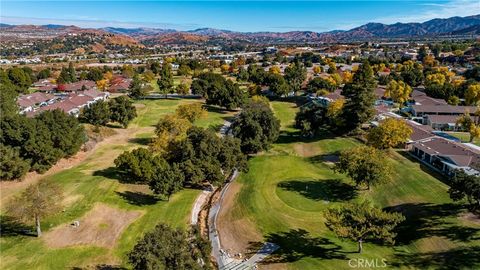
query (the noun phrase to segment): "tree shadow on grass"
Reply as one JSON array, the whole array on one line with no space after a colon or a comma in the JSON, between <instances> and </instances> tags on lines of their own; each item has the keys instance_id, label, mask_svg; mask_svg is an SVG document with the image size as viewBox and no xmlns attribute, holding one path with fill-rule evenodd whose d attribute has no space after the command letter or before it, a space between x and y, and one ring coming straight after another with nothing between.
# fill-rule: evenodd
<instances>
[{"instance_id":1,"label":"tree shadow on grass","mask_svg":"<svg viewBox=\"0 0 480 270\"><path fill-rule=\"evenodd\" d=\"M129 191L119 192L115 192L126 201L130 204L138 206L152 205L157 203L160 200L153 195L147 194L140 192L133 192Z\"/></svg>"},{"instance_id":2,"label":"tree shadow on grass","mask_svg":"<svg viewBox=\"0 0 480 270\"><path fill-rule=\"evenodd\" d=\"M388 263L395 267L408 267L418 269L436 269L440 270L461 269L480 269L480 246L473 246L471 247L462 247L440 252L414 253L402 253L396 254L394 260Z\"/></svg>"},{"instance_id":3,"label":"tree shadow on grass","mask_svg":"<svg viewBox=\"0 0 480 270\"><path fill-rule=\"evenodd\" d=\"M345 255L340 251L341 247L337 245L325 238L312 237L306 230L300 229L293 229L286 232L274 233L267 235L265 241L277 244L280 248L264 260L264 263L273 263L294 262L306 257L325 259L346 259ZM251 243L252 249L261 246L256 242Z\"/></svg>"},{"instance_id":4,"label":"tree shadow on grass","mask_svg":"<svg viewBox=\"0 0 480 270\"><path fill-rule=\"evenodd\" d=\"M117 180L122 183L131 183L131 181L125 181L118 172L116 168L114 167L109 167L104 169L95 171L93 174L93 176L100 176L111 179L116 180Z\"/></svg>"},{"instance_id":5,"label":"tree shadow on grass","mask_svg":"<svg viewBox=\"0 0 480 270\"><path fill-rule=\"evenodd\" d=\"M288 191L292 191L297 193L309 199L315 200L317 201L322 200L335 202L342 201L347 201L352 199L357 196L357 190L355 187L343 182L339 179L325 179L327 180L305 181L293 180L285 182L281 182L278 186L283 189Z\"/></svg>"},{"instance_id":6,"label":"tree shadow on grass","mask_svg":"<svg viewBox=\"0 0 480 270\"><path fill-rule=\"evenodd\" d=\"M1 238L5 237L20 236L18 235L29 236L38 236L34 232L32 227L20 222L14 218L10 216L7 216L3 215L1 216L0 217L0 236Z\"/></svg>"},{"instance_id":7,"label":"tree shadow on grass","mask_svg":"<svg viewBox=\"0 0 480 270\"><path fill-rule=\"evenodd\" d=\"M316 142L320 140L327 139L333 139L337 137L333 134L329 132L326 132L314 137L308 137L302 136L300 131L296 131L281 131L279 136L275 143L278 144L287 144L299 142L307 143Z\"/></svg>"},{"instance_id":8,"label":"tree shadow on grass","mask_svg":"<svg viewBox=\"0 0 480 270\"><path fill-rule=\"evenodd\" d=\"M152 140L152 138L148 137L142 138L144 137L138 137L136 138L132 138L127 141L130 143L132 143L141 145L145 146L149 145Z\"/></svg>"},{"instance_id":9,"label":"tree shadow on grass","mask_svg":"<svg viewBox=\"0 0 480 270\"><path fill-rule=\"evenodd\" d=\"M408 203L386 208L385 211L394 211L401 212L407 219L397 227L398 234L396 240L397 244L405 245L409 244L413 241L420 239L434 236L445 237L452 241L466 242L480 239L480 229L464 226L459 226L456 224L448 222L445 218L457 218L459 213L463 211L463 207L458 204L449 203L443 204L419 203Z\"/></svg>"},{"instance_id":10,"label":"tree shadow on grass","mask_svg":"<svg viewBox=\"0 0 480 270\"><path fill-rule=\"evenodd\" d=\"M329 153L313 156L308 158L309 162L314 163L330 162L335 163L339 161L339 158L341 153L340 151L337 151Z\"/></svg>"},{"instance_id":11,"label":"tree shadow on grass","mask_svg":"<svg viewBox=\"0 0 480 270\"><path fill-rule=\"evenodd\" d=\"M235 110L228 110L220 107L209 105L204 105L203 107L209 112L214 112L220 114L228 114L232 112L235 112Z\"/></svg>"}]
</instances>

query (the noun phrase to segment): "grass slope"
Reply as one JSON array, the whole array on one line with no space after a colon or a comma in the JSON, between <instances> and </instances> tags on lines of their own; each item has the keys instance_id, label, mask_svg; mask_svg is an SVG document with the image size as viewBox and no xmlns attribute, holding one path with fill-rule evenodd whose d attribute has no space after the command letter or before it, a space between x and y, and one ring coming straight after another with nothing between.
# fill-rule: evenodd
<instances>
[{"instance_id":1,"label":"grass slope","mask_svg":"<svg viewBox=\"0 0 480 270\"><path fill-rule=\"evenodd\" d=\"M42 227L45 232L58 225L67 224L80 218L97 203L104 203L117 208L142 211L143 215L132 223L121 235L116 245L112 250L93 246L87 246L53 249L46 246L41 238L20 235L18 227L10 228L6 220L2 219L2 236L0 240L0 260L2 269L65 269L100 264L118 264L126 267L125 255L145 232L149 231L160 222L164 222L174 226L186 228L189 218L191 207L200 190L186 189L174 195L169 202L157 200L151 193L146 186L133 185L121 183L112 170L113 160L125 150L145 145L153 134L153 126L162 115L173 112L178 105L193 102L202 102L198 100L170 100L147 100L138 102L138 116L129 127L124 138L98 148L91 156L79 165L55 174L42 180L55 182L63 187L66 197L72 199L63 212L42 221ZM197 124L204 127L218 126L233 113L212 109L206 119L201 119Z\"/></svg>"},{"instance_id":2,"label":"grass slope","mask_svg":"<svg viewBox=\"0 0 480 270\"><path fill-rule=\"evenodd\" d=\"M394 180L390 183L374 188L370 191L358 191L347 178L334 172L327 161L330 156L338 151L355 146L358 142L348 138L328 138L312 141L304 141L299 137L294 136L293 119L296 108L293 103L273 102L272 106L282 123L282 134L278 142L265 154L252 158L249 162L250 168L248 173L242 174L238 180L242 185L242 189L238 195L233 211L233 216L239 220L243 218L254 221L266 240L278 243L282 248L268 261L272 263L285 263L289 269L350 269L348 262L352 258L375 259L381 265L381 259L386 259L389 268L420 269L467 269L480 268L480 224L465 223L459 216L465 211L449 199L447 186L427 172L417 163L396 152L389 154L395 169ZM356 243L348 240L340 240L325 227L323 213L329 207L338 206L347 201L358 201L366 199L379 207L392 208L407 215L407 221L400 226L397 243L394 247L368 242L364 245L364 254L356 254ZM298 154L309 152L308 157ZM299 147L306 151L298 151Z\"/></svg>"}]
</instances>

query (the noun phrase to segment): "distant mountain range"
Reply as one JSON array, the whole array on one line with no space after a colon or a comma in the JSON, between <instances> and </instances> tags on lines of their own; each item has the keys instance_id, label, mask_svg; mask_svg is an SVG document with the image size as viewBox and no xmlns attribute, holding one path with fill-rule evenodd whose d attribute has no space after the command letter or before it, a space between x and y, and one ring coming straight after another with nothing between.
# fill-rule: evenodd
<instances>
[{"instance_id":1,"label":"distant mountain range","mask_svg":"<svg viewBox=\"0 0 480 270\"><path fill-rule=\"evenodd\" d=\"M397 23L388 25L380 23L370 23L345 31L339 30L321 33L310 31L272 32L237 32L233 31L209 28L203 28L187 31L179 31L172 29L144 28L126 28L108 27L97 29L90 29L90 31L98 33L108 33L123 36L128 36L142 43L163 43L167 44L184 43L214 42L219 40L242 41L257 43L282 42L327 42L360 41L379 39L404 38L431 37L454 35L480 35L480 14L466 17L453 17L445 19L434 19L421 23ZM73 26L54 25L35 26L30 26L33 31L41 31L47 33L65 34L70 32L89 31L89 29L83 29ZM17 31L23 33L28 32L29 26L21 25L11 25L1 24L2 32L7 32L13 34Z\"/></svg>"}]
</instances>

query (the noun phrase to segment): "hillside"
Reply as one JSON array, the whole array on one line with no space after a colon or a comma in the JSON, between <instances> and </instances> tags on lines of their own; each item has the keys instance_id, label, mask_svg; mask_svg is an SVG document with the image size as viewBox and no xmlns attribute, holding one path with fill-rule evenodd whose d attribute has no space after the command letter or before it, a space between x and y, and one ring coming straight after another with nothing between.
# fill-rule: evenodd
<instances>
[{"instance_id":1,"label":"hillside","mask_svg":"<svg viewBox=\"0 0 480 270\"><path fill-rule=\"evenodd\" d=\"M143 28L124 28L108 27L97 29L85 29L74 26L48 25L39 26L35 25L1 25L2 30L0 35L4 41L21 40L45 40L62 37L67 38L73 36L86 34L95 36L101 39L98 43L106 47L111 45L130 46L143 46L140 44L186 44L212 42L224 40L244 41L255 43L296 42L329 42L360 41L376 39L402 38L435 37L446 35L479 35L480 15L464 17L453 17L445 19L434 19L421 23L397 23L388 25L380 23L370 23L345 31L333 31L320 33L311 31L267 32L239 32L209 28L203 28L187 31L179 31L171 29Z\"/></svg>"}]
</instances>

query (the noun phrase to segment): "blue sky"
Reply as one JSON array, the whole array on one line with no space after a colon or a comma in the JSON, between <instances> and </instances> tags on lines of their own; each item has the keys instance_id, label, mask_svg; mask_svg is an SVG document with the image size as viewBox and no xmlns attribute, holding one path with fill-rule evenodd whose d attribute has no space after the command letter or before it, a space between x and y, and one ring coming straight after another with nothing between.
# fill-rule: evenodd
<instances>
[{"instance_id":1,"label":"blue sky","mask_svg":"<svg viewBox=\"0 0 480 270\"><path fill-rule=\"evenodd\" d=\"M480 0L457 0L377 1L227 1L68 1L8 1L2 0L0 5L0 19L1 23L20 24L56 24L75 25L85 27L102 27L109 26L133 28L138 27L145 27L168 28L180 30L189 30L206 27L246 32L253 31L269 31L282 32L296 30L308 30L321 32L339 29L346 30L370 22L392 23L399 22L421 22L434 18L445 18L453 16L464 16L480 14Z\"/></svg>"}]
</instances>

